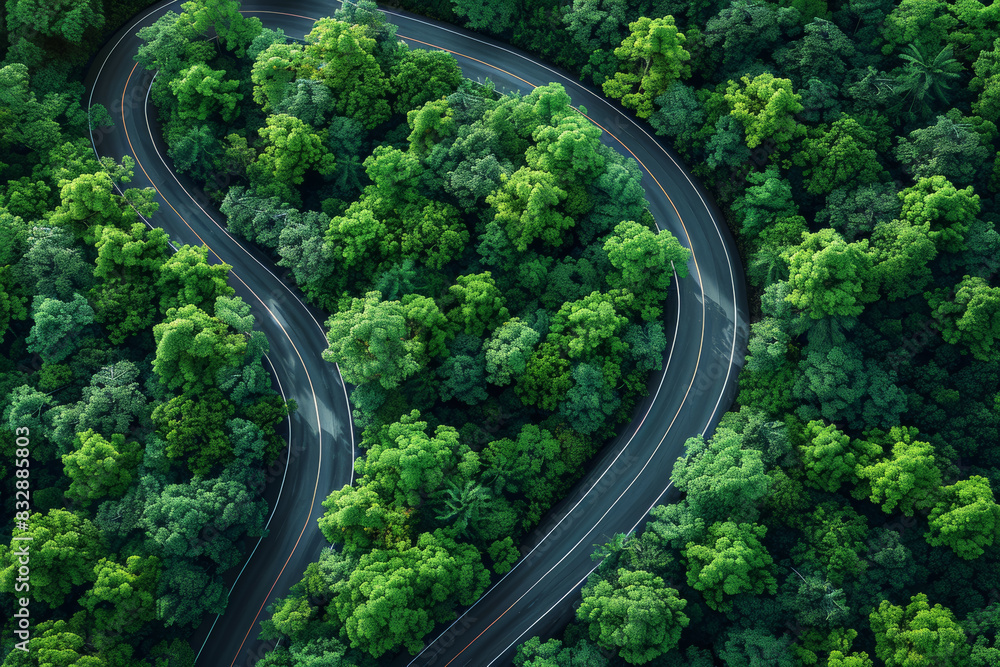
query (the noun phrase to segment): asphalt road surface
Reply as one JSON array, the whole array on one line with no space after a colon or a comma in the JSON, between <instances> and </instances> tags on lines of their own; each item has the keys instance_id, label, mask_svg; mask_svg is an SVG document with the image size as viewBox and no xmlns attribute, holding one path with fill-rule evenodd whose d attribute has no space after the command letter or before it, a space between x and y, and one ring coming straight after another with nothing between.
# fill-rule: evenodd
<instances>
[{"instance_id":1,"label":"asphalt road surface","mask_svg":"<svg viewBox=\"0 0 1000 667\"><path fill-rule=\"evenodd\" d=\"M651 392L632 420L592 463L586 476L525 541L520 562L452 623L436 629L419 655L399 654L392 665L488 665L509 663L515 646L533 635L549 635L572 617L575 594L595 565L589 554L615 534L642 526L651 507L669 499L669 474L688 436L710 432L733 401L748 334L746 294L741 263L721 214L671 151L619 107L565 73L494 39L403 12L385 10L411 48L438 48L453 52L468 79L494 81L499 91L527 93L536 86L558 81L604 132L602 141L639 161L649 205L659 227L670 230L693 254L687 278L680 281L666 311L665 329L672 335L662 372L650 382ZM204 622L192 639L201 666L253 666L275 643L257 640L264 607L285 594L327 544L315 524L327 494L352 481L355 444L345 386L336 368L320 359L326 344L322 324L326 316L305 303L283 270L224 230L225 219L191 180L173 172L147 94L152 75L135 65L133 58L141 41L134 34L170 10L180 12L180 1L155 4L121 28L96 57L86 79L91 103L102 103L117 125L92 132L95 152L118 159L129 154L138 162L130 187L155 187L160 208L150 222L167 230L175 244L207 244L212 261L233 265L231 284L252 307L258 327L268 335L271 346L269 357L282 393L300 406L290 421L289 449L269 474L265 496L273 508L266 538L247 544L252 554L243 569L227 578L232 586L227 613ZM279 4L244 3L243 11L299 39L310 30L314 19L332 14L340 3L290 0Z\"/></svg>"}]
</instances>

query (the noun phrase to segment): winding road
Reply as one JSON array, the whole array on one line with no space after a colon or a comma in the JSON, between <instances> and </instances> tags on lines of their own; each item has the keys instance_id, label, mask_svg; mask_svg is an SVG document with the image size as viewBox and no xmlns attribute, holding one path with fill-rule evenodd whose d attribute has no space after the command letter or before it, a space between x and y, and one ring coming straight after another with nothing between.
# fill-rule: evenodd
<instances>
[{"instance_id":1,"label":"winding road","mask_svg":"<svg viewBox=\"0 0 1000 667\"><path fill-rule=\"evenodd\" d=\"M419 656L397 655L392 665L488 665L508 663L516 645L531 636L551 633L572 616L575 593L595 566L589 554L615 534L640 527L651 508L668 498L670 471L688 436L710 432L734 398L748 331L746 295L740 259L720 213L672 152L617 106L569 75L499 42L468 31L395 10L384 9L403 40L414 48L439 48L454 53L467 78L493 81L499 90L529 92L535 86L558 81L603 131L602 141L639 161L649 204L659 227L671 230L693 253L689 278L679 281L664 323L673 334L663 373L652 379L650 395L573 490L526 539L517 565L453 623L435 630ZM336 368L320 360L326 341L322 325L326 315L305 303L288 278L262 254L226 233L223 217L191 179L173 173L147 94L153 75L136 66L133 57L141 43L134 33L182 4L177 0L151 6L118 31L96 56L86 79L91 102L105 105L117 125L92 131L95 153L120 159L130 154L137 162L131 187L155 187L160 207L152 222L167 231L175 244L207 244L212 262L223 261L233 266L231 285L252 307L257 327L269 336L269 358L282 394L297 401L299 409L289 421L289 448L270 472L264 494L273 510L268 522L269 536L247 544L252 553L244 568L228 577L231 588L227 613L205 621L192 638L200 666L253 666L275 643L257 640L264 607L285 594L327 545L316 525L326 495L352 481L355 440L345 386ZM244 3L242 10L295 38L309 32L314 19L332 14L339 4L314 0L287 0L270 4Z\"/></svg>"}]
</instances>

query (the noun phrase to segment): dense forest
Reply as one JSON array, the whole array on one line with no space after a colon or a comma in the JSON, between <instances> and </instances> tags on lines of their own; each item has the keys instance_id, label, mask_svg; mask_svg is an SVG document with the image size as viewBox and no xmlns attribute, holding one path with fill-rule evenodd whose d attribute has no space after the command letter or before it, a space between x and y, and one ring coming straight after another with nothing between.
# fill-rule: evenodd
<instances>
[{"instance_id":1,"label":"dense forest","mask_svg":"<svg viewBox=\"0 0 1000 667\"><path fill-rule=\"evenodd\" d=\"M354 421L363 431L356 483L330 494L318 526L332 545L263 624L263 637L283 641L261 664L366 664L402 649L416 652L435 623L453 619L455 605L471 603L519 557L519 541L584 472L584 464L632 413L667 345L661 314L672 279L686 276L689 253L669 232L658 232L639 183L639 166L600 143L601 130L574 109L561 85L541 86L526 97L508 96L464 79L452 54L407 49L373 2L361 1L318 21L300 44L237 14L235 6L212 17L219 42L207 40L193 15L169 13L141 32L140 65L159 71L151 92L175 166L203 182L233 230L287 268L308 299L329 313L327 361L336 362L351 391ZM210 176L230 174L222 188Z\"/></svg>"},{"instance_id":2,"label":"dense forest","mask_svg":"<svg viewBox=\"0 0 1000 667\"><path fill-rule=\"evenodd\" d=\"M89 129L110 124L107 109L82 107L84 66L110 33L142 4L39 3L11 0L0 11L4 59L0 66L0 243L0 463L6 539L0 545L0 585L3 610L3 666L190 667L195 659L187 638L207 614L225 611L229 589L223 576L245 559L244 539L261 536L269 508L260 495L275 476L264 472L286 447L280 425L290 408L273 389L263 361L269 342L255 327L250 309L227 284L229 265L207 263L205 247L181 246L172 252L166 233L145 223L156 220L152 189L128 188L134 162L95 158ZM30 613L30 638L17 648L15 609ZM30 540L30 590L26 589L25 562L19 540Z\"/></svg>"},{"instance_id":3,"label":"dense forest","mask_svg":"<svg viewBox=\"0 0 1000 667\"><path fill-rule=\"evenodd\" d=\"M576 620L559 639L527 641L514 660L518 667L613 664L782 666L983 666L1000 664L1000 570L994 550L1000 524L993 484L999 483L1000 369L1000 245L995 198L1000 187L997 148L1000 90L1000 6L971 0L712 2L593 0L483 3L410 0L403 6L495 34L575 72L648 122L712 190L739 242L752 292L753 325L737 403L710 439L692 438L670 475L681 501L657 509L640 535L618 536L596 554L599 566L577 600Z\"/></svg>"}]
</instances>

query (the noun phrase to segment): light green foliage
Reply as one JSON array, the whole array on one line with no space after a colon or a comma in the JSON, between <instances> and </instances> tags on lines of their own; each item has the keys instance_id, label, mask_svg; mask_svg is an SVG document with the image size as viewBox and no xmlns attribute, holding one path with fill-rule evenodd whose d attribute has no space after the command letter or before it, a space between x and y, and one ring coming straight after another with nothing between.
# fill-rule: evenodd
<instances>
[{"instance_id":1,"label":"light green foliage","mask_svg":"<svg viewBox=\"0 0 1000 667\"><path fill-rule=\"evenodd\" d=\"M423 646L422 638L439 622L455 618L451 608L455 604L472 604L489 584L489 575L476 548L468 544L457 543L440 530L421 534L415 545L407 548L386 550L377 549L361 556L357 567L347 579L333 585L333 606L353 647L377 657L397 648L405 648L415 655Z\"/></svg>"},{"instance_id":2,"label":"light green foliage","mask_svg":"<svg viewBox=\"0 0 1000 667\"><path fill-rule=\"evenodd\" d=\"M858 316L864 309L864 303L874 301L877 297L871 281L872 264L867 241L847 243L833 229L824 229L817 233L804 235L801 244L788 250L789 258L789 285L792 289L785 299L798 309L804 311L814 320L830 316Z\"/></svg>"},{"instance_id":3,"label":"light green foliage","mask_svg":"<svg viewBox=\"0 0 1000 667\"><path fill-rule=\"evenodd\" d=\"M605 160L599 151L602 130L582 115L578 114L568 114L556 120L550 125L541 125L532 135L537 145L528 148L525 158L528 164L532 169L553 174L559 179L560 183L568 187L581 183L587 183L601 174L605 165Z\"/></svg>"},{"instance_id":4,"label":"light green foliage","mask_svg":"<svg viewBox=\"0 0 1000 667\"><path fill-rule=\"evenodd\" d=\"M363 299L353 298L350 309L340 311L326 322L330 346L323 354L324 359L338 364L346 381L354 385L377 381L386 389L393 389L423 366L425 346L423 342L411 336L402 305L396 301L382 301L380 292L368 292Z\"/></svg>"},{"instance_id":5,"label":"light green foliage","mask_svg":"<svg viewBox=\"0 0 1000 667\"><path fill-rule=\"evenodd\" d=\"M724 611L732 608L731 596L746 592L760 594L766 591L774 594L777 589L776 581L771 573L773 560L761 542L768 529L759 525L727 521L715 523L708 527L706 538L697 542L689 542L682 553L687 562L687 584L701 592L707 605L714 610Z\"/></svg>"},{"instance_id":6,"label":"light green foliage","mask_svg":"<svg viewBox=\"0 0 1000 667\"><path fill-rule=\"evenodd\" d=\"M88 0L13 0L7 3L6 18L8 30L13 34L21 33L30 34L36 32L49 37L61 38L70 42L79 43L83 41L85 34L89 31L101 28L105 22L102 5Z\"/></svg>"},{"instance_id":7,"label":"light green foliage","mask_svg":"<svg viewBox=\"0 0 1000 667\"><path fill-rule=\"evenodd\" d=\"M620 313L614 295L596 292L576 301L564 303L553 317L550 326L549 335L546 342L552 341L566 350L568 357L572 359L582 358L589 359L602 347L608 352L615 353L624 351L624 345L618 337L629 320Z\"/></svg>"},{"instance_id":8,"label":"light green foliage","mask_svg":"<svg viewBox=\"0 0 1000 667\"><path fill-rule=\"evenodd\" d=\"M505 299L493 280L491 272L487 271L479 274L460 275L456 279L456 284L449 288L448 292L456 305L447 311L447 316L456 332L460 331L480 338L499 327L511 317L505 305Z\"/></svg>"},{"instance_id":9,"label":"light green foliage","mask_svg":"<svg viewBox=\"0 0 1000 667\"><path fill-rule=\"evenodd\" d=\"M892 10L883 22L882 33L887 43L882 47L883 54L887 55L903 46L919 41L933 49L939 49L950 31L954 28L957 22L950 9L949 3L938 0L902 0Z\"/></svg>"},{"instance_id":10,"label":"light green foliage","mask_svg":"<svg viewBox=\"0 0 1000 667\"><path fill-rule=\"evenodd\" d=\"M851 184L867 185L878 180L884 170L880 164L876 152L873 148L875 135L858 124L856 120L846 114L842 114L840 119L834 122L830 128L819 135L804 140L802 151L794 156L795 163L806 168L804 172L808 178L806 189L812 194L828 194L836 188Z\"/></svg>"},{"instance_id":11,"label":"light green foliage","mask_svg":"<svg viewBox=\"0 0 1000 667\"><path fill-rule=\"evenodd\" d=\"M346 486L330 494L322 504L326 511L318 521L320 529L328 541L334 544L342 544L344 553L351 554L368 552L374 548L406 548L411 542L409 518L413 508L397 506L381 496L374 485Z\"/></svg>"},{"instance_id":12,"label":"light green foliage","mask_svg":"<svg viewBox=\"0 0 1000 667\"><path fill-rule=\"evenodd\" d=\"M967 664L969 650L964 632L950 610L938 604L931 607L925 594L919 593L911 597L911 601L905 608L884 600L870 615L871 628L876 640L876 655L889 667L959 667Z\"/></svg>"},{"instance_id":13,"label":"light green foliage","mask_svg":"<svg viewBox=\"0 0 1000 667\"><path fill-rule=\"evenodd\" d=\"M745 238L764 245L773 234L773 229L783 222L795 218L800 218L797 206L793 198L791 185L775 165L770 165L762 172L751 172L747 178L749 184L732 205L733 210L741 221L741 229Z\"/></svg>"},{"instance_id":14,"label":"light green foliage","mask_svg":"<svg viewBox=\"0 0 1000 667\"><path fill-rule=\"evenodd\" d=\"M226 72L222 70L214 70L203 63L198 63L184 70L167 84L177 98L179 106L178 111L180 118L206 122L213 113L218 113L224 122L231 122L238 112L238 105L243 97L241 93L236 92L239 87L239 80L224 80Z\"/></svg>"},{"instance_id":15,"label":"light green foliage","mask_svg":"<svg viewBox=\"0 0 1000 667\"><path fill-rule=\"evenodd\" d=\"M576 223L572 218L558 211L556 207L567 198L567 192L559 187L553 174L523 167L508 177L501 176L501 186L485 199L495 213L495 220L503 229L518 251L524 252L530 243L539 240L549 246L560 246L564 241L562 232L573 227Z\"/></svg>"},{"instance_id":16,"label":"light green foliage","mask_svg":"<svg viewBox=\"0 0 1000 667\"><path fill-rule=\"evenodd\" d=\"M219 297L231 297L235 290L227 284L231 266L225 263L208 264L208 246L197 246L183 245L160 265L156 288L161 293L160 310L163 314L174 308L180 308L187 305L193 305L206 312L212 312Z\"/></svg>"},{"instance_id":17,"label":"light green foliage","mask_svg":"<svg viewBox=\"0 0 1000 667\"><path fill-rule=\"evenodd\" d=\"M758 514L757 506L770 489L771 480L766 474L760 451L744 446L740 435L729 428L719 428L707 443L702 436L689 438L685 445L685 455L674 464L671 479L678 490L686 493L689 506L700 517L707 521L721 521L727 519L744 522L757 520Z\"/></svg>"},{"instance_id":18,"label":"light green foliage","mask_svg":"<svg viewBox=\"0 0 1000 667\"><path fill-rule=\"evenodd\" d=\"M248 343L243 335L231 333L227 325L194 305L189 304L177 309L168 310L163 322L152 327L157 346L153 367L162 384L171 389L182 388L186 391L198 390L212 384L219 369L236 364L243 357Z\"/></svg>"},{"instance_id":19,"label":"light green foliage","mask_svg":"<svg viewBox=\"0 0 1000 667\"><path fill-rule=\"evenodd\" d=\"M453 427L437 426L432 437L427 432L427 421L419 421L420 413L414 409L410 414L401 416L399 422L381 427L375 440L366 441L368 448L366 458L358 460L355 466L357 472L365 478L364 483L378 491L381 496L398 506L407 507L417 507L423 497L436 490L443 484L446 475L455 475L455 469L469 451L468 446L459 443L458 433Z\"/></svg>"},{"instance_id":20,"label":"light green foliage","mask_svg":"<svg viewBox=\"0 0 1000 667\"><path fill-rule=\"evenodd\" d=\"M683 246L668 230L653 231L641 224L631 221L624 221L616 226L613 233L607 237L603 247L612 265L616 269L607 275L608 284L613 288L622 288L636 295L643 319L649 321L658 319L662 311L660 305L666 299L674 272L681 278L688 276L688 263L692 252Z\"/></svg>"},{"instance_id":21,"label":"light green foliage","mask_svg":"<svg viewBox=\"0 0 1000 667\"><path fill-rule=\"evenodd\" d=\"M255 60L251 73L251 80L254 84L253 100L262 107L264 111L273 111L285 98L292 83L297 77L304 58L302 48L297 44L286 44L277 41L261 51Z\"/></svg>"},{"instance_id":22,"label":"light green foliage","mask_svg":"<svg viewBox=\"0 0 1000 667\"><path fill-rule=\"evenodd\" d=\"M181 5L183 12L181 22L190 25L195 32L205 35L214 31L223 46L241 59L252 42L263 30L261 20L256 17L245 17L239 12L240 4L239 0L190 0Z\"/></svg>"},{"instance_id":23,"label":"light green foliage","mask_svg":"<svg viewBox=\"0 0 1000 667\"><path fill-rule=\"evenodd\" d=\"M995 343L1000 336L1000 288L992 287L982 278L966 275L953 291L944 289L926 293L926 297L934 318L939 322L941 335L946 342L962 346L962 352L971 351L974 357L982 361L1000 360L1000 350Z\"/></svg>"},{"instance_id":24,"label":"light green foliage","mask_svg":"<svg viewBox=\"0 0 1000 667\"><path fill-rule=\"evenodd\" d=\"M330 18L321 18L306 36L306 45L302 50L301 75L307 78L314 78L323 82L330 88L336 102L337 115L349 117L359 122L367 129L372 129L389 118L391 111L387 98L391 90L391 82L387 74L380 66L374 54L376 50L376 40L369 36L365 26L350 24Z\"/></svg>"},{"instance_id":25,"label":"light green foliage","mask_svg":"<svg viewBox=\"0 0 1000 667\"><path fill-rule=\"evenodd\" d=\"M855 468L869 460L870 448L863 447L861 443L852 444L852 439L833 424L826 424L821 421L810 421L805 427L803 432L804 444L798 446L798 450L806 470L806 483L820 490L831 492L837 492L843 483L855 481Z\"/></svg>"},{"instance_id":26,"label":"light green foliage","mask_svg":"<svg viewBox=\"0 0 1000 667\"><path fill-rule=\"evenodd\" d=\"M989 480L981 476L973 476L941 489L938 501L931 510L928 519L930 530L924 537L931 546L947 546L962 558L969 560L980 557L988 547L993 545L1000 531L1000 507L996 504Z\"/></svg>"},{"instance_id":27,"label":"light green foliage","mask_svg":"<svg viewBox=\"0 0 1000 667\"><path fill-rule=\"evenodd\" d=\"M938 254L938 249L931 237L929 225L914 226L908 222L896 220L889 222L882 222L877 225L871 239L874 260L873 273L878 279L886 299L892 301L920 294L933 279L929 264Z\"/></svg>"},{"instance_id":28,"label":"light green foliage","mask_svg":"<svg viewBox=\"0 0 1000 667\"><path fill-rule=\"evenodd\" d=\"M884 442L891 446L891 458L875 461L871 465L859 466L857 472L859 477L868 481L871 489L870 499L873 503L880 504L884 512L891 513L898 507L905 516L912 516L915 510L928 508L933 502L933 495L941 484L942 476L935 459L934 447L929 443L918 440L918 429L911 427L894 427L884 438ZM868 434L867 439L882 447L878 434Z\"/></svg>"},{"instance_id":29,"label":"light green foliage","mask_svg":"<svg viewBox=\"0 0 1000 667\"><path fill-rule=\"evenodd\" d=\"M579 640L575 645L564 647L562 641L555 639L551 639L543 643L538 637L533 637L517 647L513 662L516 667L606 667L608 660L597 646L591 644L584 639Z\"/></svg>"},{"instance_id":30,"label":"light green foliage","mask_svg":"<svg viewBox=\"0 0 1000 667\"><path fill-rule=\"evenodd\" d=\"M100 530L89 519L62 509L51 509L45 514L35 513L28 519L28 532L18 531L19 535L30 536L30 589L32 601L42 602L52 609L60 607L75 586L87 584L95 580L94 566L107 552ZM13 591L19 568L18 543L14 542L12 546L0 545L0 582L6 591Z\"/></svg>"},{"instance_id":31,"label":"light green foliage","mask_svg":"<svg viewBox=\"0 0 1000 667\"><path fill-rule=\"evenodd\" d=\"M457 90L462 82L462 74L454 55L448 52L436 50L415 49L406 51L391 75L392 88L397 97L393 108L396 113L405 113L419 108L428 102L449 96Z\"/></svg>"},{"instance_id":32,"label":"light green foliage","mask_svg":"<svg viewBox=\"0 0 1000 667\"><path fill-rule=\"evenodd\" d=\"M979 92L978 98L972 105L972 112L986 120L994 122L1000 120L1000 37L992 43L993 48L989 50L984 49L979 54L973 66L974 76L969 85L970 90Z\"/></svg>"},{"instance_id":33,"label":"light green foliage","mask_svg":"<svg viewBox=\"0 0 1000 667\"><path fill-rule=\"evenodd\" d=\"M437 144L456 133L457 127L452 110L445 99L440 99L427 102L420 107L407 112L407 122L411 130L408 140L410 145L410 152L418 156L424 156Z\"/></svg>"},{"instance_id":34,"label":"light green foliage","mask_svg":"<svg viewBox=\"0 0 1000 667\"><path fill-rule=\"evenodd\" d=\"M902 203L900 219L914 226L927 226L928 235L935 243L940 251L956 252L965 248L964 240L970 225L980 210L979 195L974 194L972 186L959 190L942 175L918 179L916 184L901 191L898 195Z\"/></svg>"},{"instance_id":35,"label":"light green foliage","mask_svg":"<svg viewBox=\"0 0 1000 667\"><path fill-rule=\"evenodd\" d=\"M678 78L690 76L690 67L686 64L691 55L683 48L687 38L677 30L673 17L668 15L662 18L652 19L643 16L629 25L630 33L614 51L619 63L619 71L610 79L602 83L605 95L622 101L623 107L635 109L639 118L647 118L653 113L653 100L665 91Z\"/></svg>"},{"instance_id":36,"label":"light green foliage","mask_svg":"<svg viewBox=\"0 0 1000 667\"><path fill-rule=\"evenodd\" d=\"M151 622L156 616L156 593L160 570L160 561L156 556L142 557L135 555L128 557L124 565L103 557L94 568L96 579L92 588L86 592L80 601L81 605L93 614L96 626L99 630L112 634L134 633L140 631L144 624Z\"/></svg>"},{"instance_id":37,"label":"light green foliage","mask_svg":"<svg viewBox=\"0 0 1000 667\"><path fill-rule=\"evenodd\" d=\"M499 386L508 385L525 373L527 361L540 338L539 333L515 316L496 329L484 346L486 368L486 381Z\"/></svg>"},{"instance_id":38,"label":"light green foliage","mask_svg":"<svg viewBox=\"0 0 1000 667\"><path fill-rule=\"evenodd\" d=\"M270 178L285 185L299 185L304 181L305 175L311 169L323 175L329 175L333 172L336 162L334 156L327 151L322 134L315 131L296 117L285 114L270 115L266 120L266 126L257 131L265 143L264 152L259 155L255 166Z\"/></svg>"},{"instance_id":39,"label":"light green foliage","mask_svg":"<svg viewBox=\"0 0 1000 667\"><path fill-rule=\"evenodd\" d=\"M166 443L165 455L170 459L184 461L193 474L203 478L216 465L228 463L234 459L232 444L226 436L224 428L227 420L233 416L233 407L216 388L212 388L196 393L183 393L156 407L152 413L152 420L159 434Z\"/></svg>"},{"instance_id":40,"label":"light green foliage","mask_svg":"<svg viewBox=\"0 0 1000 667\"><path fill-rule=\"evenodd\" d=\"M679 598L677 590L667 586L661 578L642 570L619 569L613 580L603 579L585 587L582 602L576 613L578 620L589 624L590 638L604 648L617 650L620 657L630 664L643 664L675 648L680 640L682 629L688 626L690 619L682 612L688 601Z\"/></svg>"},{"instance_id":41,"label":"light green foliage","mask_svg":"<svg viewBox=\"0 0 1000 667\"><path fill-rule=\"evenodd\" d=\"M47 298L36 301L33 310L34 324L27 338L27 346L29 351L38 353L42 360L49 363L59 363L71 355L76 349L86 328L94 322L94 312L84 297L74 293L72 300L68 302Z\"/></svg>"},{"instance_id":42,"label":"light green foliage","mask_svg":"<svg viewBox=\"0 0 1000 667\"><path fill-rule=\"evenodd\" d=\"M72 480L70 487L66 493L68 497L84 506L95 500L107 498L115 498L124 495L134 478L133 471L141 459L141 450L136 442L125 443L125 435L113 434L108 440L91 429L77 434L72 452L62 456L65 476Z\"/></svg>"},{"instance_id":43,"label":"light green foliage","mask_svg":"<svg viewBox=\"0 0 1000 667\"><path fill-rule=\"evenodd\" d=\"M763 73L751 79L747 76L740 77L740 82L730 82L726 89L725 97L731 115L741 123L746 133L747 147L753 148L768 140L773 140L779 150L788 150L792 140L804 134L805 129L796 122L794 115L803 110L800 95L793 92L791 82L786 79L775 78L771 73Z\"/></svg>"}]
</instances>

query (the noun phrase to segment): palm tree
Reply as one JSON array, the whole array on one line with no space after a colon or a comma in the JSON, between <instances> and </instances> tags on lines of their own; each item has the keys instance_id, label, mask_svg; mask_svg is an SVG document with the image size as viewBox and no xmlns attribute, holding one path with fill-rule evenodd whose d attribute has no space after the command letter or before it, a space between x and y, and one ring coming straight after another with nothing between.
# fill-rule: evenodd
<instances>
[{"instance_id":1,"label":"palm tree","mask_svg":"<svg viewBox=\"0 0 1000 667\"><path fill-rule=\"evenodd\" d=\"M443 508L435 517L438 522L451 523L462 535L467 536L471 531L471 527L478 519L482 511L488 503L491 495L489 490L472 480L468 480L461 486L450 480L443 492Z\"/></svg>"},{"instance_id":2,"label":"palm tree","mask_svg":"<svg viewBox=\"0 0 1000 667\"><path fill-rule=\"evenodd\" d=\"M964 68L954 57L951 45L944 46L932 60L916 44L912 43L908 45L908 53L904 53L899 56L906 61L902 74L897 77L898 92L905 92L911 99L908 111L912 112L915 104L919 105L920 116L925 116L931 111L928 101L934 100L947 104L953 81L959 77Z\"/></svg>"}]
</instances>

